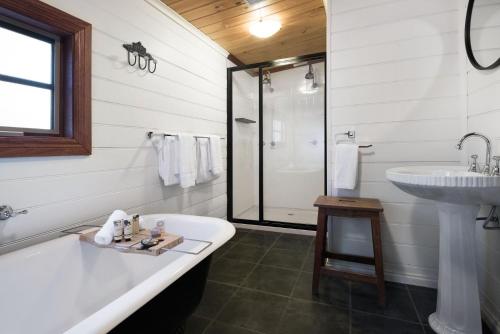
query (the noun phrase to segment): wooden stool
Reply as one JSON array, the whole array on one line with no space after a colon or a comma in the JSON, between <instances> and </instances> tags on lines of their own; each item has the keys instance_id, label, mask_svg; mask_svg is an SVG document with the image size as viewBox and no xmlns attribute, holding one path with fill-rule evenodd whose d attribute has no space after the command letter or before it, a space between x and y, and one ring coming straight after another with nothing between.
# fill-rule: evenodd
<instances>
[{"instance_id":1,"label":"wooden stool","mask_svg":"<svg viewBox=\"0 0 500 334\"><path fill-rule=\"evenodd\" d=\"M380 201L377 199L319 196L314 204L318 209L318 213L317 228L315 246L315 256L312 289L313 294L317 294L319 285L320 274L322 273L339 277L350 280L354 280L377 285L379 298L378 301L380 305L385 305L385 290L380 226L380 216L383 211ZM345 254L334 253L326 250L326 246L327 226L328 216L345 217L363 217L370 218L371 222L373 246L374 257L368 257ZM335 259L359 263L375 265L375 275L349 272L331 268L325 266L325 262L327 258Z\"/></svg>"}]
</instances>

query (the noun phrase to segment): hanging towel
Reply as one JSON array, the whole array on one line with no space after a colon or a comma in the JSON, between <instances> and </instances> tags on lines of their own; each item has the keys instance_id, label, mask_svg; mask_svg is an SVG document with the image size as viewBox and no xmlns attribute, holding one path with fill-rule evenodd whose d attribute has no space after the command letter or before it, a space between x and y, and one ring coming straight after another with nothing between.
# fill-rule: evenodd
<instances>
[{"instance_id":1,"label":"hanging towel","mask_svg":"<svg viewBox=\"0 0 500 334\"><path fill-rule=\"evenodd\" d=\"M336 145L335 159L334 182L334 187L338 189L355 189L357 182L358 156L358 145L351 143L342 143Z\"/></svg>"},{"instance_id":2,"label":"hanging towel","mask_svg":"<svg viewBox=\"0 0 500 334\"><path fill-rule=\"evenodd\" d=\"M223 171L223 166L221 150L221 140L219 136L210 136L209 139L210 146L209 153L209 169L212 174L217 177L221 175Z\"/></svg>"},{"instance_id":3,"label":"hanging towel","mask_svg":"<svg viewBox=\"0 0 500 334\"><path fill-rule=\"evenodd\" d=\"M95 236L94 240L97 244L104 245L108 245L112 242L114 235L114 221L116 220L127 219L127 215L124 211L120 210L115 210L109 217L106 222Z\"/></svg>"},{"instance_id":4,"label":"hanging towel","mask_svg":"<svg viewBox=\"0 0 500 334\"><path fill-rule=\"evenodd\" d=\"M210 146L208 138L196 138L196 161L197 165L196 182L197 184L202 183L208 182L214 178L209 168L209 164Z\"/></svg>"},{"instance_id":5,"label":"hanging towel","mask_svg":"<svg viewBox=\"0 0 500 334\"><path fill-rule=\"evenodd\" d=\"M159 170L165 186L169 186L179 184L179 142L176 136L165 136L164 138L161 152L159 152Z\"/></svg>"},{"instance_id":6,"label":"hanging towel","mask_svg":"<svg viewBox=\"0 0 500 334\"><path fill-rule=\"evenodd\" d=\"M179 146L179 176L180 186L183 188L187 188L195 185L196 175L196 158L195 139L193 135L185 134L178 134Z\"/></svg>"}]
</instances>

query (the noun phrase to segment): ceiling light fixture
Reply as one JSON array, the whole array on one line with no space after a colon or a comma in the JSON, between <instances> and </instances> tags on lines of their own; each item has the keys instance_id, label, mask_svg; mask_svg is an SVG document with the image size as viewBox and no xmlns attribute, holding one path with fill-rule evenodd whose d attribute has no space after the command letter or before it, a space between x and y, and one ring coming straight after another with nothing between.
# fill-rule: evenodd
<instances>
[{"instance_id":1,"label":"ceiling light fixture","mask_svg":"<svg viewBox=\"0 0 500 334\"><path fill-rule=\"evenodd\" d=\"M255 21L250 24L250 28L249 30L251 34L259 38L266 38L270 37L276 33L281 29L281 25L280 21L276 20L265 20L261 18L259 21Z\"/></svg>"}]
</instances>

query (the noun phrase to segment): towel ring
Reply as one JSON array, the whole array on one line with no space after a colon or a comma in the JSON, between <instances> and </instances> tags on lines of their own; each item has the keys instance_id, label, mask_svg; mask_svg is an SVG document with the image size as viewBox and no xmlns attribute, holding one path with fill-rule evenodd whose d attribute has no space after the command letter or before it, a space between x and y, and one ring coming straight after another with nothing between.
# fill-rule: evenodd
<instances>
[{"instance_id":1,"label":"towel ring","mask_svg":"<svg viewBox=\"0 0 500 334\"><path fill-rule=\"evenodd\" d=\"M479 70L490 70L500 66L500 57L492 64L488 66L483 66L479 63L475 57L472 49L471 40L471 21L473 10L475 0L469 0L467 8L466 16L465 29L465 42L466 52L469 60L474 67Z\"/></svg>"}]
</instances>

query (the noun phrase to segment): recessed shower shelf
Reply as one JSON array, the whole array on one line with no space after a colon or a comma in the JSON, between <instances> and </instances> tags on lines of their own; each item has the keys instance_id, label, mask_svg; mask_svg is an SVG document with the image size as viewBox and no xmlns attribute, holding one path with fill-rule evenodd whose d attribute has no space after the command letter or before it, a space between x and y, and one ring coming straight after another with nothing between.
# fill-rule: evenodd
<instances>
[{"instance_id":1,"label":"recessed shower shelf","mask_svg":"<svg viewBox=\"0 0 500 334\"><path fill-rule=\"evenodd\" d=\"M235 118L235 121L238 122L248 124L256 123L256 121L246 118Z\"/></svg>"}]
</instances>

